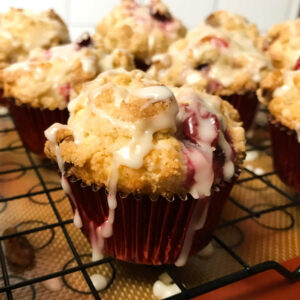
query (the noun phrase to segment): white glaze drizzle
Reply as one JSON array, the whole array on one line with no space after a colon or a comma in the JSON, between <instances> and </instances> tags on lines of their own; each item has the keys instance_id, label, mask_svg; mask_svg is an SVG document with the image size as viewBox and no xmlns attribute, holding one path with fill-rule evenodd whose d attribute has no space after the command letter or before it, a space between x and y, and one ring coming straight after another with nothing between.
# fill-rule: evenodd
<instances>
[{"instance_id":1,"label":"white glaze drizzle","mask_svg":"<svg viewBox=\"0 0 300 300\"><path fill-rule=\"evenodd\" d=\"M107 286L108 282L106 277L100 274L94 274L90 276L90 278L96 290L98 291L102 290Z\"/></svg>"},{"instance_id":2,"label":"white glaze drizzle","mask_svg":"<svg viewBox=\"0 0 300 300\"><path fill-rule=\"evenodd\" d=\"M34 13L28 10L20 10L12 8L5 15L4 13L1 22L1 29L10 33L13 37L14 43L22 44L22 46L27 52L35 48L49 46L53 40L53 39L57 39L61 42L65 42L69 40L69 37L67 29L64 26L57 18L53 18L49 17L49 11L43 11L39 13ZM25 34L21 35L19 31L15 32L14 28L23 28L27 23L31 25L29 30ZM16 15L13 17L11 16Z\"/></svg>"},{"instance_id":3,"label":"white glaze drizzle","mask_svg":"<svg viewBox=\"0 0 300 300\"><path fill-rule=\"evenodd\" d=\"M167 87L163 86L150 86L148 87L147 87L136 90L133 91L133 94L138 97L145 99L151 99L146 102L146 103L142 105L140 109L141 111L145 109L150 105L157 102L166 101L173 97L173 93Z\"/></svg>"},{"instance_id":4,"label":"white glaze drizzle","mask_svg":"<svg viewBox=\"0 0 300 300\"><path fill-rule=\"evenodd\" d=\"M78 209L75 209L74 218L74 225L78 228L82 228L83 224L82 223L81 217L80 217Z\"/></svg>"},{"instance_id":5,"label":"white glaze drizzle","mask_svg":"<svg viewBox=\"0 0 300 300\"><path fill-rule=\"evenodd\" d=\"M232 148L225 138L223 133L226 129L225 121L219 110L219 101L213 96L206 95L201 98L191 89L182 89L176 97L178 101L184 103L188 103L189 107L195 115L198 123L197 132L197 145L186 143L183 144L183 150L195 166L197 166L194 177L195 182L190 189L190 193L195 199L210 195L212 184L213 184L214 174L212 166L213 154L214 149L211 145L213 140L216 138L219 132L218 143L225 155L225 163L223 169L223 176L226 181L230 181L230 180L234 174L234 167L232 155ZM216 116L220 125L220 131L217 133L214 122L211 118L203 118L208 112ZM177 118L179 121L186 119L190 113L187 113L181 108Z\"/></svg>"},{"instance_id":6,"label":"white glaze drizzle","mask_svg":"<svg viewBox=\"0 0 300 300\"><path fill-rule=\"evenodd\" d=\"M72 43L67 45L53 47L49 49L50 53L50 60L55 60L59 59L64 60L66 64L70 67L69 68L73 66L75 61L78 60L81 62L82 66L84 72L88 73L97 71L96 66L96 61L95 56L89 54L90 49L86 47L84 47L80 49L76 49L76 45Z\"/></svg>"},{"instance_id":7,"label":"white glaze drizzle","mask_svg":"<svg viewBox=\"0 0 300 300\"><path fill-rule=\"evenodd\" d=\"M155 282L153 286L153 292L154 296L160 299L164 299L175 295L180 293L181 291L178 286L174 283L169 285L167 285L162 282L158 280L158 281Z\"/></svg>"},{"instance_id":8,"label":"white glaze drizzle","mask_svg":"<svg viewBox=\"0 0 300 300\"><path fill-rule=\"evenodd\" d=\"M118 171L120 166L123 165L134 169L138 169L142 167L144 158L151 150L153 148L152 137L155 132L165 129L172 129L174 133L176 129L176 121L175 117L177 113L177 105L174 100L171 104L170 109L152 117L137 120L134 124L131 141L126 145L118 150L114 153L111 173L109 181L109 190L108 201L110 209L115 209L116 205L116 194L118 178ZM171 91L164 87L149 87L136 91L134 93L145 100L153 96L156 102L172 98L173 96Z\"/></svg>"},{"instance_id":9,"label":"white glaze drizzle","mask_svg":"<svg viewBox=\"0 0 300 300\"><path fill-rule=\"evenodd\" d=\"M176 49L176 43L170 47L169 52L175 61L181 60L185 66L186 70L182 76L182 83L194 84L204 80L207 76L221 83L223 86L228 87L240 76L241 72L246 72L254 82L260 82L260 71L264 68L271 67L271 63L255 45L251 39L238 31L231 31L230 33L221 28L215 28L205 24L202 24L189 32L186 38L189 39L189 43L185 49L181 50ZM205 62L205 58L209 52L220 52L210 64L206 74L201 71L194 70L194 65L190 65L188 58L192 54L195 61L201 62ZM228 46L217 46L209 40L206 42L201 40L207 37L211 37L226 41ZM159 76L163 76L165 70L161 70ZM238 67L240 61L244 62L242 67ZM194 75L198 72L198 76Z\"/></svg>"},{"instance_id":10,"label":"white glaze drizzle","mask_svg":"<svg viewBox=\"0 0 300 300\"><path fill-rule=\"evenodd\" d=\"M198 200L195 207L188 227L185 238L184 243L179 256L175 263L176 267L184 266L186 262L190 252L193 240L195 234L198 230L202 229L205 224L207 218L207 214L210 202L205 203L205 207L201 213L201 217L199 219L199 213L201 210L201 200Z\"/></svg>"},{"instance_id":11,"label":"white glaze drizzle","mask_svg":"<svg viewBox=\"0 0 300 300\"><path fill-rule=\"evenodd\" d=\"M81 61L82 68L85 73L96 73L97 71L96 56L92 54L91 50L87 48L76 49L76 45L72 43L67 45L57 46L51 48L47 50L40 49L38 48L31 51L27 60L23 61L25 62L16 63L7 68L7 70L12 70L23 69L32 70L38 72L38 68L36 68L37 63L44 61L48 61L54 64L56 60L57 61L62 60L64 63L63 67L60 71L64 73L73 68L77 60ZM56 77L60 79L60 76Z\"/></svg>"},{"instance_id":12,"label":"white glaze drizzle","mask_svg":"<svg viewBox=\"0 0 300 300\"><path fill-rule=\"evenodd\" d=\"M61 175L61 185L65 193L69 196L73 203L75 208L74 221L74 225L79 228L83 227L82 226L82 221L80 217L79 212L77 208L76 202L70 186L66 178L65 177L64 162L61 156L59 146L56 137L58 130L64 129L66 130L70 130L70 128L68 125L64 125L59 123L54 123L54 124L50 126L47 130L44 131L45 136L50 143L55 147L55 152L58 165Z\"/></svg>"},{"instance_id":13,"label":"white glaze drizzle","mask_svg":"<svg viewBox=\"0 0 300 300\"><path fill-rule=\"evenodd\" d=\"M183 150L195 166L194 183L190 189L190 194L196 199L200 198L197 203L192 216L179 257L175 263L176 266L182 266L186 263L192 244L195 232L203 227L206 221L207 213L209 206L209 201L205 207L199 219L199 211L201 207L201 198L211 195L211 190L214 178L213 165L213 151L215 150L211 145L219 133L218 142L225 156L225 160L223 168L223 176L225 181L230 181L235 172L233 161L231 145L226 140L223 132L226 130L226 124L223 116L220 112L220 103L219 99L213 96L195 93L192 89L187 88L182 90L176 96L179 103L188 104L190 109L195 115L198 123L197 134L197 146L186 143L183 144ZM216 130L213 119L202 117L207 115L207 111L215 115L219 122L220 130ZM179 122L184 120L189 116L190 112L186 113L184 109L180 108L180 111L177 117Z\"/></svg>"},{"instance_id":14,"label":"white glaze drizzle","mask_svg":"<svg viewBox=\"0 0 300 300\"><path fill-rule=\"evenodd\" d=\"M295 76L299 75L300 74L300 70L296 71L288 71L284 72L284 84L281 86L275 89L274 93L273 94L274 97L281 97L283 96L292 89L295 85L294 80Z\"/></svg>"},{"instance_id":15,"label":"white glaze drizzle","mask_svg":"<svg viewBox=\"0 0 300 300\"><path fill-rule=\"evenodd\" d=\"M222 131L219 134L219 144L223 151L225 155L225 162L223 168L223 173L225 181L230 181L232 177L234 174L234 164L232 160L232 149L228 142L226 140Z\"/></svg>"},{"instance_id":16,"label":"white glaze drizzle","mask_svg":"<svg viewBox=\"0 0 300 300\"><path fill-rule=\"evenodd\" d=\"M246 153L246 157L244 161L247 162L252 161L259 157L259 152L257 151L247 151Z\"/></svg>"}]
</instances>

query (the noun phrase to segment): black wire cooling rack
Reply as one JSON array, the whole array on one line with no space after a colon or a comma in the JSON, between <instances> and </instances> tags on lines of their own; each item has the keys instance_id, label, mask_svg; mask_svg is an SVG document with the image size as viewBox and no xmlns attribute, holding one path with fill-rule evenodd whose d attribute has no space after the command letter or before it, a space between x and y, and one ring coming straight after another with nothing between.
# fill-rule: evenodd
<instances>
[{"instance_id":1,"label":"black wire cooling rack","mask_svg":"<svg viewBox=\"0 0 300 300\"><path fill-rule=\"evenodd\" d=\"M67 275L76 272L81 272L90 290L87 294L91 295L96 299L100 299L101 293L98 293L92 283L86 269L96 266L107 263L111 265L113 272L110 280L110 284L114 281L115 275L115 271L112 263L114 259L110 257L105 258L101 260L87 263L83 260L83 256L78 253L74 244L66 227L67 225L73 223L72 219L64 220L61 215L51 194L51 193L62 189L59 187L48 188L41 173L41 169L54 165L48 161L37 163L32 154L25 149L23 145L16 145L12 143L6 147L0 148L0 152L24 150L30 162L29 166L18 165L14 169L7 163L7 169L5 169L6 162L1 162L0 180L3 175L18 173L23 173L29 170L34 171L43 190L35 192L34 189L25 194L20 194L10 197L4 197L0 198L0 203L5 207L11 201L23 198L28 198L43 194L45 194L57 221L50 224L40 222L40 226L25 230L20 230L14 234L4 235L0 236L0 260L2 271L2 280L4 285L0 287L0 297L6 294L7 299L15 299L12 292L18 288L27 287L31 289L32 298L35 299L35 295L34 284L53 278L61 276L63 278ZM78 264L74 267L64 268L62 270L38 277L30 279L25 279L17 275L9 275L3 244L5 240L14 237L39 232L43 233L48 230L52 230L55 228L61 228L63 235L71 250L73 256L73 260ZM235 251L233 247L228 246L220 237L214 236L214 242L220 247L224 249L242 269L191 288L187 288L178 277L172 266L165 266L161 269L168 274L177 285L182 292L167 299L189 299L206 293L232 283L259 273L272 269L279 273L288 280L293 281L300 279L300 265L295 271L291 272L279 263L273 260L264 261L260 263L252 265L248 263ZM246 172L248 176L238 180L237 184L243 184L251 181L258 180L281 195L286 198L287 202L278 206L265 207L257 210L257 207L250 208L244 205L233 197L229 199L234 206L244 212L242 216L221 223L219 228L224 228L232 226L249 219L259 222L259 218L266 214L300 205L300 200L299 195L287 192L271 182L268 177L275 174L273 171L258 175L250 168L244 168L243 172ZM270 156L270 146L250 141L247 146L248 151L254 151L258 150ZM4 128L0 130L1 135L17 130L13 127L9 128ZM10 118L9 112L5 112L0 115L0 120L6 118ZM291 214L291 221L287 229L293 226L295 222Z\"/></svg>"}]
</instances>

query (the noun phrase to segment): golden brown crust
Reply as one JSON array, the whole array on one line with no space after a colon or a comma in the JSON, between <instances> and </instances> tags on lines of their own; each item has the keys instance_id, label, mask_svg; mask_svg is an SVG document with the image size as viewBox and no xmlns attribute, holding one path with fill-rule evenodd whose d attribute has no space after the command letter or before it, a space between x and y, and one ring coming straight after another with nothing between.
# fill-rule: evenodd
<instances>
[{"instance_id":1,"label":"golden brown crust","mask_svg":"<svg viewBox=\"0 0 300 300\"><path fill-rule=\"evenodd\" d=\"M264 50L270 58L273 64L277 68L281 68L285 69L292 70L296 67L297 62L299 58L300 38L300 18L295 20L291 20L274 26L270 28L264 40L263 45Z\"/></svg>"},{"instance_id":2,"label":"golden brown crust","mask_svg":"<svg viewBox=\"0 0 300 300\"><path fill-rule=\"evenodd\" d=\"M273 93L273 98L270 102L268 106L269 110L274 118L285 126L293 130L298 129L300 122L300 71L287 71L282 73L283 80L282 78L283 83L276 88Z\"/></svg>"},{"instance_id":3,"label":"golden brown crust","mask_svg":"<svg viewBox=\"0 0 300 300\"><path fill-rule=\"evenodd\" d=\"M271 72L267 73L263 79L260 84L260 88L257 93L259 100L268 107L270 112L274 119L282 124L287 127L293 130L297 129L300 123L300 71L286 71L282 69L276 69Z\"/></svg>"},{"instance_id":4,"label":"golden brown crust","mask_svg":"<svg viewBox=\"0 0 300 300\"><path fill-rule=\"evenodd\" d=\"M49 47L70 42L69 33L66 25L60 17L52 10L42 12L38 14L35 14L25 10L12 8L6 13L0 14L0 87L2 87L3 81L3 69L12 63L25 60L31 50L38 47L47 49Z\"/></svg>"},{"instance_id":5,"label":"golden brown crust","mask_svg":"<svg viewBox=\"0 0 300 300\"><path fill-rule=\"evenodd\" d=\"M70 41L69 37L69 33L66 25L63 21L53 10L45 11L37 14L21 9L11 8L8 12L0 15L0 28L3 34L0 34L0 39L2 44L2 38L11 48L5 53L1 52L0 57L8 62L13 62L24 59L31 50L38 47L43 48L48 48L57 45L67 43Z\"/></svg>"},{"instance_id":6,"label":"golden brown crust","mask_svg":"<svg viewBox=\"0 0 300 300\"><path fill-rule=\"evenodd\" d=\"M227 128L233 144L238 161L237 162L238 165L241 165L245 157L246 149L246 144L245 133L244 129L240 120L240 117L238 112L231 104L226 101L222 101L221 107L221 111L225 118L227 124Z\"/></svg>"},{"instance_id":7,"label":"golden brown crust","mask_svg":"<svg viewBox=\"0 0 300 300\"><path fill-rule=\"evenodd\" d=\"M172 17L166 6L162 2L157 0L146 6L141 5L134 1L130 0L123 0L119 6L115 7L109 15L99 22L96 28L96 32L94 36L97 46L102 47L111 52L114 48L122 48L127 50L140 60L149 60L154 54L166 52L167 48L172 42L185 35L186 30L180 21ZM158 14L158 18L152 17Z\"/></svg>"},{"instance_id":8,"label":"golden brown crust","mask_svg":"<svg viewBox=\"0 0 300 300\"><path fill-rule=\"evenodd\" d=\"M273 96L273 93L276 88L284 84L283 71L278 69L273 70L265 73L260 83L260 87L257 91L257 95L260 102L266 105L270 102Z\"/></svg>"},{"instance_id":9,"label":"golden brown crust","mask_svg":"<svg viewBox=\"0 0 300 300\"><path fill-rule=\"evenodd\" d=\"M242 33L251 39L255 44L256 45L258 44L259 36L259 32L256 25L251 23L244 17L243 16L226 11L222 10L218 10L207 17L205 21L208 24L214 27L219 27L229 31L238 31Z\"/></svg>"}]
</instances>

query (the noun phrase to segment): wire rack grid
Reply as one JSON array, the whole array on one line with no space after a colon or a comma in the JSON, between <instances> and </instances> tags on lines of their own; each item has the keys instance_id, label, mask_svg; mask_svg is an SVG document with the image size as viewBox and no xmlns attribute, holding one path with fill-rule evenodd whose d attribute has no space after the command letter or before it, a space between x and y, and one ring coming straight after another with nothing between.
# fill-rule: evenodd
<instances>
[{"instance_id":1,"label":"wire rack grid","mask_svg":"<svg viewBox=\"0 0 300 300\"><path fill-rule=\"evenodd\" d=\"M26 193L21 193L11 196L0 196L0 211L5 209L8 204L19 199L27 198L44 195L48 202L48 209L52 211L55 217L51 223L41 223L33 228L20 230L12 234L0 236L0 259L3 283L0 287L0 293L8 299L16 299L13 291L27 287L34 300L36 297L35 284L52 278L63 277L76 272L81 273L88 287L87 291L81 295L82 299L87 295L93 299L101 299L102 295L95 289L88 272L89 268L105 264L110 264L112 271L110 282L106 289L113 289L113 283L116 276L115 260L109 257L93 262L82 258L86 256L79 253L75 243L66 227L73 223L73 218L64 219L57 207L57 203L53 198L53 192L60 191L60 186L49 187L42 173L44 168L54 167L54 164L46 160L42 161L36 160L33 154L26 150L20 140L0 148L0 153L15 151L24 151L30 163L26 166L19 164L12 165L8 162L1 161L0 177L15 174L23 174L28 171L34 172L42 189L37 192L33 189ZM70 248L75 265L67 268L27 279L22 279L21 276L9 274L4 248L5 240L15 237L38 233L42 234L60 227L64 239ZM253 264L239 254L232 245L228 245L220 235L215 235L213 239L215 244L226 252L239 266L238 270L222 276L216 276L212 279L192 287L187 287L180 278L180 270L172 266L162 266L159 270L167 273L180 289L181 293L167 299L188 299L198 296L253 275L272 269L291 281L295 281L300 278L300 266L292 272L275 260L268 260ZM295 219L288 209L300 205L300 199L298 195L289 190L282 188L269 179L276 173L272 170L259 174L252 168L244 167L242 174L236 185L248 184L255 181L260 183L285 198L287 202L269 206L256 206L248 207L233 195L228 199L234 207L242 213L237 217L227 220L223 219L219 226L219 230L235 226L247 220L252 220L259 223L262 217L273 212L282 211L291 217L291 221L285 230L289 229L295 225ZM247 151L259 151L270 158L270 146L263 137L259 142L250 139L247 146ZM5 111L0 115L0 120L8 120L13 125L9 127L1 126L0 135L17 132L10 119L9 112ZM267 129L257 127L265 134ZM261 223L262 227L268 228L269 226ZM16 280L19 276L22 280Z\"/></svg>"}]
</instances>

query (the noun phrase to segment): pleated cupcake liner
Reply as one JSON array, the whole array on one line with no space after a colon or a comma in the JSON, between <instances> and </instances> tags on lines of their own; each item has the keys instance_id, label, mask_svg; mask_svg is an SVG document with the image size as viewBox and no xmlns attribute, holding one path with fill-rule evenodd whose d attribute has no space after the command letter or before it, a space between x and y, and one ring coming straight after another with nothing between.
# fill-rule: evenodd
<instances>
[{"instance_id":1,"label":"pleated cupcake liner","mask_svg":"<svg viewBox=\"0 0 300 300\"><path fill-rule=\"evenodd\" d=\"M269 119L269 125L272 144L273 164L275 170L279 177L284 183L292 188L297 192L300 193L300 161L299 157L300 149L300 143L298 142L297 135L296 131L288 128L277 121L274 117L270 115L268 119Z\"/></svg>"},{"instance_id":2,"label":"pleated cupcake liner","mask_svg":"<svg viewBox=\"0 0 300 300\"><path fill-rule=\"evenodd\" d=\"M44 147L46 139L44 135L44 131L54 123L58 122L66 125L69 115L68 109L61 110L57 109L53 110L45 109L33 108L29 106L25 105L17 105L14 100L11 100L9 107L11 115L13 119L18 132L23 142L25 147L30 151L34 153L39 155L44 156Z\"/></svg>"},{"instance_id":3,"label":"pleated cupcake liner","mask_svg":"<svg viewBox=\"0 0 300 300\"><path fill-rule=\"evenodd\" d=\"M201 199L193 199L189 194L186 198L176 195L168 199L160 196L155 201L148 196L127 195L117 194L117 207L115 211L115 219L113 225L113 236L104 239L104 253L120 260L142 264L160 265L165 264L173 264L180 261L180 265L184 264L187 257L200 250L208 244L219 222L223 208L237 176L235 176L230 183L224 182L213 189L211 196ZM108 214L107 193L104 188L95 188L95 186L88 186L73 176L67 178L70 185L73 197L70 201L74 210L78 210L82 223L82 230L92 245L95 236L94 231L107 220ZM194 231L198 225L200 230Z\"/></svg>"},{"instance_id":4,"label":"pleated cupcake liner","mask_svg":"<svg viewBox=\"0 0 300 300\"><path fill-rule=\"evenodd\" d=\"M221 96L223 99L227 101L235 107L238 111L240 115L240 118L243 123L243 126L245 130L246 130L250 129L255 117L258 105L258 100L255 92L250 92L243 95L234 94L229 96Z\"/></svg>"},{"instance_id":5,"label":"pleated cupcake liner","mask_svg":"<svg viewBox=\"0 0 300 300\"><path fill-rule=\"evenodd\" d=\"M3 93L3 89L1 87L0 89L0 106L7 107L9 106L9 98L5 97L4 97Z\"/></svg>"}]
</instances>

